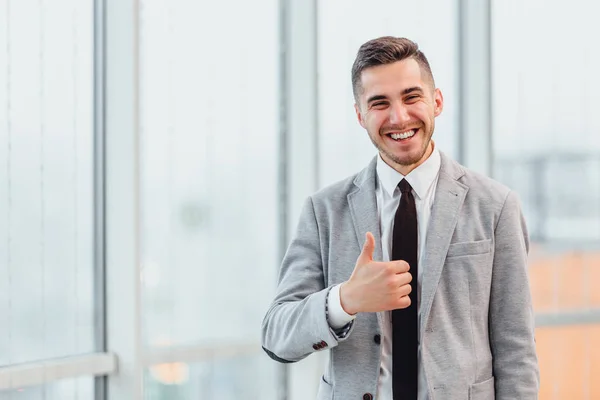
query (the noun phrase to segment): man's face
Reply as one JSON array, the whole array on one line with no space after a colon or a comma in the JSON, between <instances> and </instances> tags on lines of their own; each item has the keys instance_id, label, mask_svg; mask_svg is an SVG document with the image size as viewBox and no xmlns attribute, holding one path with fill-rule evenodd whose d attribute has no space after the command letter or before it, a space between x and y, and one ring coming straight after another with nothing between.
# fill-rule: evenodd
<instances>
[{"instance_id":1,"label":"man's face","mask_svg":"<svg viewBox=\"0 0 600 400\"><path fill-rule=\"evenodd\" d=\"M367 131L372 142L378 149L385 162L405 175L425 160L432 151L431 137L434 131L435 119L443 110L443 98L439 89L434 89L432 81L426 72L421 73L421 68L416 60L409 58L395 63L372 67L363 70L361 77L362 91L355 107L359 122Z\"/></svg>"}]
</instances>

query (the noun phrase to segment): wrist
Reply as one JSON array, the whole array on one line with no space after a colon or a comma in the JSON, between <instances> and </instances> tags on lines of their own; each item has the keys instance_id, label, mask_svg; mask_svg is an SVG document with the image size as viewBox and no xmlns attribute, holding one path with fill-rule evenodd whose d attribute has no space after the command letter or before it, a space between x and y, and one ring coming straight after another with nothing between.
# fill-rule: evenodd
<instances>
[{"instance_id":1,"label":"wrist","mask_svg":"<svg viewBox=\"0 0 600 400\"><path fill-rule=\"evenodd\" d=\"M348 281L346 281L340 285L339 293L340 299L340 304L345 312L350 315L356 315L359 311L356 306L352 300L352 291Z\"/></svg>"}]
</instances>

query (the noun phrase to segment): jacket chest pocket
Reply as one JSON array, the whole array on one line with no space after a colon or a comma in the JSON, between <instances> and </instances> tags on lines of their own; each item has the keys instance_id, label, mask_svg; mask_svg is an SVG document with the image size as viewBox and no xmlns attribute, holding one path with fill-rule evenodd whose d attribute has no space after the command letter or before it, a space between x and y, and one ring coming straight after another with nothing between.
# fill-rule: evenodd
<instances>
[{"instance_id":1,"label":"jacket chest pocket","mask_svg":"<svg viewBox=\"0 0 600 400\"><path fill-rule=\"evenodd\" d=\"M484 240L465 242L451 243L448 249L446 259L457 257L461 257L484 254L490 253L492 249L492 239L486 239Z\"/></svg>"}]
</instances>

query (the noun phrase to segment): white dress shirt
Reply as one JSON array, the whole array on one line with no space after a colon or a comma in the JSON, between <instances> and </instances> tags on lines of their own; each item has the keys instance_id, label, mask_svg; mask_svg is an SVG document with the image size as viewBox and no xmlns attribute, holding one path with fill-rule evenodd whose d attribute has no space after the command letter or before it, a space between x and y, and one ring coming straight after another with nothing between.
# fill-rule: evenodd
<instances>
[{"instance_id":1,"label":"white dress shirt","mask_svg":"<svg viewBox=\"0 0 600 400\"><path fill-rule=\"evenodd\" d=\"M383 262L389 261L392 250L392 238L395 213L400 201L401 193L397 186L402 179L406 179L413 189L417 214L418 232L418 260L419 264L417 282L418 297L417 302L419 327L421 316L421 288L423 269L420 263L425 247L425 240L435 194L441 162L439 151L434 146L434 150L427 160L408 174L404 176L386 164L380 155L377 160L377 180L376 197L382 244ZM381 312L383 324L381 335L381 365L376 400L393 400L392 391L392 335L391 312ZM339 296L339 284L330 291L328 301L329 305L328 320L330 326L334 329L340 329L356 317L346 313L342 308ZM418 396L419 400L427 400L427 389L421 359L421 349L419 344L418 354L419 368Z\"/></svg>"}]
</instances>

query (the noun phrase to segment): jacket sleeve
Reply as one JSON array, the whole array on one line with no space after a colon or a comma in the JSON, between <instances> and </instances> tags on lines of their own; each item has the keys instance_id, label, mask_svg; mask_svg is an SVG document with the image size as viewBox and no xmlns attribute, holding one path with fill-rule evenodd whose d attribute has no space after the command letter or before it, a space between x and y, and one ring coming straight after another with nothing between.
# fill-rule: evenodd
<instances>
[{"instance_id":1,"label":"jacket sleeve","mask_svg":"<svg viewBox=\"0 0 600 400\"><path fill-rule=\"evenodd\" d=\"M495 379L496 400L513 399L537 399L539 388L539 370L534 337L534 319L528 274L527 257L529 246L528 234L518 197L511 191L506 198L495 228L495 243L489 318L490 342L493 355L493 367Z\"/></svg>"},{"instance_id":2,"label":"jacket sleeve","mask_svg":"<svg viewBox=\"0 0 600 400\"><path fill-rule=\"evenodd\" d=\"M304 204L296 232L282 261L275 298L265 316L262 325L262 347L271 358L280 362L296 362L314 352L332 348L348 338L354 324L350 324L340 337L329 325L327 319L327 298L332 286L326 288L321 253L322 245L312 199L308 198Z\"/></svg>"}]
</instances>

